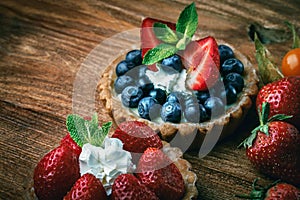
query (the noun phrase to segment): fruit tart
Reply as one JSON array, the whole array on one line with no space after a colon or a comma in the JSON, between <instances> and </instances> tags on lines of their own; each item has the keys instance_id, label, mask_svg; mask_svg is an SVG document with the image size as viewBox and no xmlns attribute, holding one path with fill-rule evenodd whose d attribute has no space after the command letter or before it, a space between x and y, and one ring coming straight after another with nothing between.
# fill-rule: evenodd
<instances>
[{"instance_id":1,"label":"fruit tart","mask_svg":"<svg viewBox=\"0 0 300 200\"><path fill-rule=\"evenodd\" d=\"M33 174L33 182L30 188L32 196L25 199L46 199L57 200L62 199L67 200L74 199L109 199L113 200L122 199L142 200L187 199L196 199L198 194L195 184L197 180L196 174L191 171L191 164L182 158L182 151L178 148L172 147L167 143L161 140L155 131L142 122L134 121L128 121L121 123L113 132L111 129L112 122L104 123L99 127L97 113L90 119L85 119L78 115L72 114L67 117L67 124L68 134L61 140L60 145L55 148L45 155L36 165Z\"/></svg>"},{"instance_id":2,"label":"fruit tart","mask_svg":"<svg viewBox=\"0 0 300 200\"><path fill-rule=\"evenodd\" d=\"M133 120L145 123L157 132L162 139L179 147L183 150L192 149L199 149L203 141L215 141L231 134L243 119L252 104L252 97L256 95L258 90L257 86L258 80L255 69L248 59L232 46L222 41L217 41L213 36L204 36L196 31L198 24L198 18L194 2L185 8L180 15L176 24L152 18L143 19L140 34L140 49L132 49L120 56L102 72L98 88L98 99L103 102L116 124Z\"/></svg>"}]
</instances>

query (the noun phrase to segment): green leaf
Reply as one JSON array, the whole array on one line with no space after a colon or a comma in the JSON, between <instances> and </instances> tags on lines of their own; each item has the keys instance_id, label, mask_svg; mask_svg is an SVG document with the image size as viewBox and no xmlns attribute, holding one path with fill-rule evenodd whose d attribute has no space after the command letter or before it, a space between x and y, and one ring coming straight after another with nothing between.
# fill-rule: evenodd
<instances>
[{"instance_id":1,"label":"green leaf","mask_svg":"<svg viewBox=\"0 0 300 200\"><path fill-rule=\"evenodd\" d=\"M198 15L196 9L194 1L193 3L187 6L181 13L176 24L176 31L191 38L193 38L192 37L196 31L198 24Z\"/></svg>"},{"instance_id":2,"label":"green leaf","mask_svg":"<svg viewBox=\"0 0 300 200\"><path fill-rule=\"evenodd\" d=\"M178 38L175 32L165 24L157 22L155 23L154 24L154 29L153 29L155 34L157 38L163 41L163 42L172 44L177 42L178 40Z\"/></svg>"},{"instance_id":3,"label":"green leaf","mask_svg":"<svg viewBox=\"0 0 300 200\"><path fill-rule=\"evenodd\" d=\"M277 115L274 115L268 119L268 122L276 121L280 121L288 119L294 117L291 115L279 114L275 114Z\"/></svg>"},{"instance_id":4,"label":"green leaf","mask_svg":"<svg viewBox=\"0 0 300 200\"><path fill-rule=\"evenodd\" d=\"M287 21L284 23L289 27L292 32L293 38L293 43L292 47L293 49L296 48L300 48L300 40L295 29L295 26L289 22Z\"/></svg>"},{"instance_id":5,"label":"green leaf","mask_svg":"<svg viewBox=\"0 0 300 200\"><path fill-rule=\"evenodd\" d=\"M179 40L176 45L176 48L179 50L184 50L191 40L189 37L184 36L184 37Z\"/></svg>"},{"instance_id":6,"label":"green leaf","mask_svg":"<svg viewBox=\"0 0 300 200\"><path fill-rule=\"evenodd\" d=\"M161 43L162 44L160 44L154 48L149 50L145 55L143 60L143 64L147 65L151 65L160 61L163 59L173 55L179 50L173 45Z\"/></svg>"},{"instance_id":7,"label":"green leaf","mask_svg":"<svg viewBox=\"0 0 300 200\"><path fill-rule=\"evenodd\" d=\"M101 146L110 129L112 125L112 122L108 122L103 124L102 127L99 127L97 114L93 115L91 120L86 120L81 117L81 116L75 114L71 114L67 116L66 125L71 137L78 145L78 146L82 147L84 144L89 143L95 146Z\"/></svg>"},{"instance_id":8,"label":"green leaf","mask_svg":"<svg viewBox=\"0 0 300 200\"><path fill-rule=\"evenodd\" d=\"M266 124L268 121L268 116L270 112L270 104L266 102L263 102L262 106L261 115L261 119L262 117L261 121L261 125Z\"/></svg>"},{"instance_id":9,"label":"green leaf","mask_svg":"<svg viewBox=\"0 0 300 200\"><path fill-rule=\"evenodd\" d=\"M270 59L270 55L266 47L261 43L256 34L255 33L254 40L256 51L256 59L258 63L258 67L260 78L263 84L267 84L268 83L273 82L280 79L284 77L283 75L280 71Z\"/></svg>"},{"instance_id":10,"label":"green leaf","mask_svg":"<svg viewBox=\"0 0 300 200\"><path fill-rule=\"evenodd\" d=\"M258 127L252 131L249 137L247 137L238 147L239 149L242 145L244 148L251 147L253 143L253 142L255 139L257 135Z\"/></svg>"}]
</instances>

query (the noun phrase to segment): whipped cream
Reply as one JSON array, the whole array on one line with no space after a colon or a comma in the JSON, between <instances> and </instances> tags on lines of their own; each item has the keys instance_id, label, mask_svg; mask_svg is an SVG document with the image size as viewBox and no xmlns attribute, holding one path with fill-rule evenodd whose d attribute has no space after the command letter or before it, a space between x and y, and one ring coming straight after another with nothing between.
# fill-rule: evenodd
<instances>
[{"instance_id":1,"label":"whipped cream","mask_svg":"<svg viewBox=\"0 0 300 200\"><path fill-rule=\"evenodd\" d=\"M79 157L80 171L81 176L84 174L89 173L93 174L96 178L100 179L106 191L107 195L111 195L112 186L114 181L118 175L127 173L131 173L135 170L135 166L132 162L132 157L130 152L123 150L123 144L120 139L106 137L101 147L97 147L92 145L88 143L83 145L81 153Z\"/></svg>"},{"instance_id":2,"label":"whipped cream","mask_svg":"<svg viewBox=\"0 0 300 200\"><path fill-rule=\"evenodd\" d=\"M170 69L167 68L169 67L162 67L161 65L157 65L158 71L154 71L148 70L146 71L146 75L149 79L154 85L155 88L160 88L164 90L168 93L176 91L180 92L191 93L185 86L185 84L187 73L185 69L184 69L180 72Z\"/></svg>"}]
</instances>

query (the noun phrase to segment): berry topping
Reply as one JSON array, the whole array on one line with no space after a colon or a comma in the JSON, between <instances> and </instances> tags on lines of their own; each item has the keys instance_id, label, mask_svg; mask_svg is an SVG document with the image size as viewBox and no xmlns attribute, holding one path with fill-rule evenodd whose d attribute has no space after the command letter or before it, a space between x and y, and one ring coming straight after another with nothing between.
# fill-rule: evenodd
<instances>
[{"instance_id":1,"label":"berry topping","mask_svg":"<svg viewBox=\"0 0 300 200\"><path fill-rule=\"evenodd\" d=\"M226 60L225 61L221 66L220 71L223 77L224 76L225 76L230 73L233 72L237 73L242 75L244 71L244 67L243 63L239 60L235 58L231 58Z\"/></svg>"},{"instance_id":2,"label":"berry topping","mask_svg":"<svg viewBox=\"0 0 300 200\"><path fill-rule=\"evenodd\" d=\"M64 198L64 200L84 200L99 199L103 199L103 200L107 199L107 195L105 190L100 180L95 177L94 175L90 174L84 174L77 180L72 188Z\"/></svg>"},{"instance_id":3,"label":"berry topping","mask_svg":"<svg viewBox=\"0 0 300 200\"><path fill-rule=\"evenodd\" d=\"M143 93L142 89L136 86L128 86L122 91L121 98L122 102L124 106L131 108L133 108L137 107L139 102L142 98L143 97Z\"/></svg>"},{"instance_id":4,"label":"berry topping","mask_svg":"<svg viewBox=\"0 0 300 200\"><path fill-rule=\"evenodd\" d=\"M159 117L159 108L161 107L155 99L151 97L146 97L142 99L141 99L138 104L138 112L140 117L148 120L155 119L158 115Z\"/></svg>"},{"instance_id":5,"label":"berry topping","mask_svg":"<svg viewBox=\"0 0 300 200\"><path fill-rule=\"evenodd\" d=\"M223 64L225 60L232 58L234 58L234 53L232 49L229 46L222 44L218 46L218 49L220 57L220 62L221 66Z\"/></svg>"},{"instance_id":6,"label":"berry topping","mask_svg":"<svg viewBox=\"0 0 300 200\"><path fill-rule=\"evenodd\" d=\"M213 117L214 116L218 116L224 113L225 111L225 105L224 105L222 100L220 98L216 97L211 97L209 98L205 101L204 106L206 110L208 115Z\"/></svg>"},{"instance_id":7,"label":"berry topping","mask_svg":"<svg viewBox=\"0 0 300 200\"><path fill-rule=\"evenodd\" d=\"M143 91L144 95L144 96L148 95L150 91L154 89L154 85L147 76L144 76L140 78L137 82L138 82L137 84L139 88Z\"/></svg>"},{"instance_id":8,"label":"berry topping","mask_svg":"<svg viewBox=\"0 0 300 200\"><path fill-rule=\"evenodd\" d=\"M167 96L166 91L160 88L156 88L154 89L149 92L149 96L150 96L156 100L160 105L161 103L161 105L165 103Z\"/></svg>"},{"instance_id":9,"label":"berry topping","mask_svg":"<svg viewBox=\"0 0 300 200\"><path fill-rule=\"evenodd\" d=\"M210 92L206 90L207 91L196 91L195 94L197 98L199 103L202 104L210 97Z\"/></svg>"},{"instance_id":10,"label":"berry topping","mask_svg":"<svg viewBox=\"0 0 300 200\"><path fill-rule=\"evenodd\" d=\"M124 60L120 62L119 62L116 67L116 74L117 76L121 76L125 74L131 69L135 67L136 66L132 63L130 63L125 60Z\"/></svg>"},{"instance_id":11,"label":"berry topping","mask_svg":"<svg viewBox=\"0 0 300 200\"><path fill-rule=\"evenodd\" d=\"M170 67L171 68L179 72L181 72L183 68L182 63L180 56L179 57L176 53L175 55L169 57L162 60L161 64L164 66Z\"/></svg>"},{"instance_id":12,"label":"berry topping","mask_svg":"<svg viewBox=\"0 0 300 200\"><path fill-rule=\"evenodd\" d=\"M232 72L234 73L230 73L225 76L223 80L224 84L225 85L230 84L235 88L237 93L241 92L243 90L244 84L244 80L242 76L240 74L236 73Z\"/></svg>"},{"instance_id":13,"label":"berry topping","mask_svg":"<svg viewBox=\"0 0 300 200\"><path fill-rule=\"evenodd\" d=\"M163 104L161 111L161 117L163 121L168 122L179 123L181 119L181 107L179 103L175 102L165 102L167 103Z\"/></svg>"},{"instance_id":14,"label":"berry topping","mask_svg":"<svg viewBox=\"0 0 300 200\"><path fill-rule=\"evenodd\" d=\"M230 84L226 85L225 86L225 91L224 89L221 93L221 99L226 99L226 104L228 105L233 103L236 102L237 98L237 93L235 88Z\"/></svg>"},{"instance_id":15,"label":"berry topping","mask_svg":"<svg viewBox=\"0 0 300 200\"><path fill-rule=\"evenodd\" d=\"M188 88L192 90L206 90L214 85L219 78L220 59L218 50L218 46L214 38L209 36L209 37L204 38L197 41L193 41L189 43L184 51L183 55L184 63L183 61L185 67L188 71L186 83Z\"/></svg>"},{"instance_id":16,"label":"berry topping","mask_svg":"<svg viewBox=\"0 0 300 200\"><path fill-rule=\"evenodd\" d=\"M126 54L126 58L125 58L128 63L132 63L136 66L143 64L142 63L142 61L141 50L132 50L130 51Z\"/></svg>"},{"instance_id":17,"label":"berry topping","mask_svg":"<svg viewBox=\"0 0 300 200\"><path fill-rule=\"evenodd\" d=\"M127 86L131 86L135 84L135 82L133 78L129 76L125 75L121 75L123 76L120 76L115 80L114 85L115 92L118 94L122 93L122 92Z\"/></svg>"}]
</instances>

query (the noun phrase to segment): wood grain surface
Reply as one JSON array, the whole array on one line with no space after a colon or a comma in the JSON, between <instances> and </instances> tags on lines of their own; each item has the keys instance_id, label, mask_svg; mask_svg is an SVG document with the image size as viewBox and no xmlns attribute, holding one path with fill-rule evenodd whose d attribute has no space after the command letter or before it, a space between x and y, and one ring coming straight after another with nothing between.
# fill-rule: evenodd
<instances>
[{"instance_id":1,"label":"wood grain surface","mask_svg":"<svg viewBox=\"0 0 300 200\"><path fill-rule=\"evenodd\" d=\"M159 0L132 1L118 0L84 0L80 1L72 0L59 1L55 0L0 0L0 7L0 152L0 199L26 199L27 188L32 176L32 170L42 156L59 144L62 137L66 134L65 119L68 114L73 112L73 103L74 81L82 63L92 50L101 42L120 32L139 27L142 19L147 16L153 17L175 22L182 9L192 1L184 0L163 1ZM285 29L284 21L288 20L300 28L300 0L271 0L267 1L253 0L216 0L212 1L198 0L196 4L199 17L199 30L205 31L218 39L223 40L233 45L256 66L254 45L247 35L247 28L252 23L258 23L271 28ZM246 193L250 190L253 179L257 177L261 178L261 185L273 181L255 170L246 158L244 150L235 148L256 124L257 120L254 108L252 109L243 123L232 136L219 143L208 156L199 159L196 152L186 152L185 157L193 165L193 170L198 176L197 186L199 191L199 199L235 199L234 194L241 193ZM274 56L278 63L285 53L291 46L291 40L287 40L280 43L272 43L267 46ZM100 103L96 102L101 122L110 120L109 116ZM89 105L82 95L80 103Z\"/></svg>"}]
</instances>

